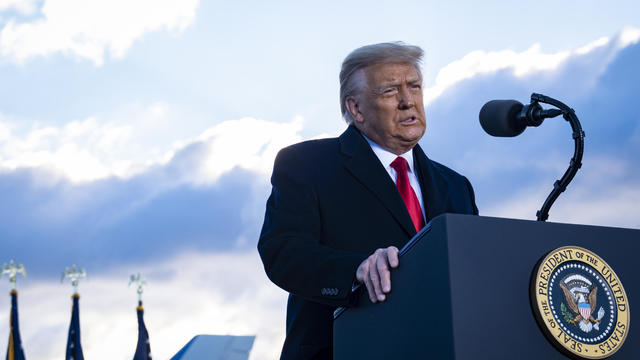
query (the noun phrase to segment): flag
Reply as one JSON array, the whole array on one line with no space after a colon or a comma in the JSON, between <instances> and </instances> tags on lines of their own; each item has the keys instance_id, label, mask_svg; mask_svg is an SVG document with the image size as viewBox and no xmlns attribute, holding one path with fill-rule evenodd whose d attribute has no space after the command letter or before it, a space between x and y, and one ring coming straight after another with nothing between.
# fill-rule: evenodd
<instances>
[{"instance_id":1,"label":"flag","mask_svg":"<svg viewBox=\"0 0 640 360\"><path fill-rule=\"evenodd\" d=\"M144 310L142 305L142 301L139 301L139 304L137 308L138 328L138 340L133 360L151 360L152 358L150 349L150 345L148 333L144 321L143 316Z\"/></svg>"},{"instance_id":2,"label":"flag","mask_svg":"<svg viewBox=\"0 0 640 360\"><path fill-rule=\"evenodd\" d=\"M79 310L79 296L76 292L72 297L73 301L73 304L71 320L68 337L65 360L84 360L81 344L80 337Z\"/></svg>"},{"instance_id":3,"label":"flag","mask_svg":"<svg viewBox=\"0 0 640 360\"><path fill-rule=\"evenodd\" d=\"M11 296L11 303L10 326L8 346L6 357L6 360L25 360L25 356L23 351L19 329L18 315L17 300L17 292L15 289L10 292Z\"/></svg>"}]
</instances>

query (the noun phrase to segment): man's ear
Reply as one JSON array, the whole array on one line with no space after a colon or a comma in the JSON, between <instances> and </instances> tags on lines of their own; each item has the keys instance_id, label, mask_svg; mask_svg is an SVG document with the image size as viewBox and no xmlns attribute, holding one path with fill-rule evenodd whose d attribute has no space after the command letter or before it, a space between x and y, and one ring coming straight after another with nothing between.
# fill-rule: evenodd
<instances>
[{"instance_id":1,"label":"man's ear","mask_svg":"<svg viewBox=\"0 0 640 360\"><path fill-rule=\"evenodd\" d=\"M360 106L358 101L355 97L351 96L347 96L345 100L345 105L349 113L354 121L360 124L364 123L364 118L360 110Z\"/></svg>"}]
</instances>

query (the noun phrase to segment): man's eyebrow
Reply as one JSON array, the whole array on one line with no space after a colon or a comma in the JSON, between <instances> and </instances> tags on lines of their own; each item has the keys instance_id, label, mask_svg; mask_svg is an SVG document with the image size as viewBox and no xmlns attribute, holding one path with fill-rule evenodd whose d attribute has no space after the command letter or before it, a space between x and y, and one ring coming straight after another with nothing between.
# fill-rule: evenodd
<instances>
[{"instance_id":1,"label":"man's eyebrow","mask_svg":"<svg viewBox=\"0 0 640 360\"><path fill-rule=\"evenodd\" d=\"M387 82L383 82L378 88L379 90L386 89L386 88L399 86L401 83L401 81L389 81Z\"/></svg>"},{"instance_id":2,"label":"man's eyebrow","mask_svg":"<svg viewBox=\"0 0 640 360\"><path fill-rule=\"evenodd\" d=\"M379 86L377 90L380 91L390 87L394 87L398 86L402 84L402 80L390 80L392 81L384 82ZM422 78L418 76L415 76L417 77L407 79L406 82L410 84L422 83Z\"/></svg>"}]
</instances>

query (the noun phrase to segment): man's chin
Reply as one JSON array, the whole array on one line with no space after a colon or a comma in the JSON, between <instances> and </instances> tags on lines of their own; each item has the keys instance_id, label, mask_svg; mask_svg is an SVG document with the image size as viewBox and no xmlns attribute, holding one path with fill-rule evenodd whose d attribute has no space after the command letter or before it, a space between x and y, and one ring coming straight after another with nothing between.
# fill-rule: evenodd
<instances>
[{"instance_id":1,"label":"man's chin","mask_svg":"<svg viewBox=\"0 0 640 360\"><path fill-rule=\"evenodd\" d=\"M421 139L425 132L425 131L424 127L415 127L417 128L407 129L403 132L402 141L412 147ZM408 130L410 131L405 131Z\"/></svg>"}]
</instances>

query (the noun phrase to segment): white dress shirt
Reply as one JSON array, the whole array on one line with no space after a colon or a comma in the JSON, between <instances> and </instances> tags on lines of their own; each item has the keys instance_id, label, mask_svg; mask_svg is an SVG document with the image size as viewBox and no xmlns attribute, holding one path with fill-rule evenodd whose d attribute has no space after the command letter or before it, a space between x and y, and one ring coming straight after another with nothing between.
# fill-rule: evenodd
<instances>
[{"instance_id":1,"label":"white dress shirt","mask_svg":"<svg viewBox=\"0 0 640 360\"><path fill-rule=\"evenodd\" d=\"M383 148L363 134L362 134L369 144L379 160L395 184L397 180L397 172L390 164L396 159L397 155ZM413 148L406 153L399 155L407 161L408 165L407 171L410 184L416 195L420 204L421 210L426 224L426 214L421 190L417 176L414 170Z\"/></svg>"}]
</instances>

